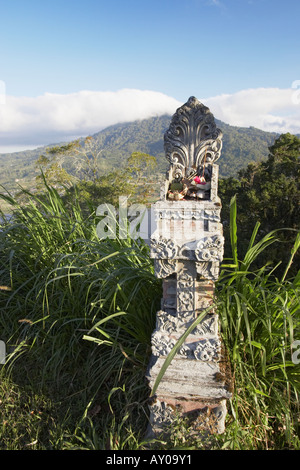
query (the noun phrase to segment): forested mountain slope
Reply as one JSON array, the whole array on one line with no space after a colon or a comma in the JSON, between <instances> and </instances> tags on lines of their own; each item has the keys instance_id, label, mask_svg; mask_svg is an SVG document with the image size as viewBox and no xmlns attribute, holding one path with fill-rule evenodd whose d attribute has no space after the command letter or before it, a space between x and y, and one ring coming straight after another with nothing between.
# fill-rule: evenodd
<instances>
[{"instance_id":1,"label":"forested mountain slope","mask_svg":"<svg viewBox=\"0 0 300 470\"><path fill-rule=\"evenodd\" d=\"M132 152L140 151L157 157L158 164L157 171L163 174L167 166L163 145L163 136L170 123L171 116L166 115L128 123L123 123L111 126L93 135L101 151L99 166L104 173L118 167L128 159ZM239 170L246 167L249 162L265 160L268 155L268 147L273 143L278 134L263 131L252 127L248 128L235 127L216 120L217 125L223 132L223 148L222 155L218 162L220 169L220 177L235 176ZM0 164L1 168L0 183L8 189L13 189L18 184L28 187L32 184L36 175L35 163L38 157L45 152L45 146L37 149L8 154L0 154Z\"/></svg>"}]
</instances>

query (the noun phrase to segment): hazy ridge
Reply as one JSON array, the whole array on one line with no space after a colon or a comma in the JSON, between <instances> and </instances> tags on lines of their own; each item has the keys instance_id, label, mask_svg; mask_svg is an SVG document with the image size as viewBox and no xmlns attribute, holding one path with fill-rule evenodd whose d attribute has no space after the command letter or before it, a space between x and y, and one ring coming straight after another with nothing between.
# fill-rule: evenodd
<instances>
[{"instance_id":1,"label":"hazy ridge","mask_svg":"<svg viewBox=\"0 0 300 470\"><path fill-rule=\"evenodd\" d=\"M167 166L163 145L163 136L170 123L171 116L166 115L143 120L113 125L108 127L93 135L101 151L100 169L104 172L120 167L133 152L138 151L144 152L156 156L158 163L158 171L163 173ZM253 127L246 128L244 127L232 126L216 119L217 126L223 131L223 148L221 157L218 162L221 177L235 176L239 170L246 167L248 163L265 159L268 155L268 148L279 134L271 132L266 132ZM50 144L46 146L31 150L0 155L1 172L0 177L0 184L10 190L15 189L18 184L27 187L31 186L36 175L35 162L40 155L44 153L46 148L54 144Z\"/></svg>"}]
</instances>

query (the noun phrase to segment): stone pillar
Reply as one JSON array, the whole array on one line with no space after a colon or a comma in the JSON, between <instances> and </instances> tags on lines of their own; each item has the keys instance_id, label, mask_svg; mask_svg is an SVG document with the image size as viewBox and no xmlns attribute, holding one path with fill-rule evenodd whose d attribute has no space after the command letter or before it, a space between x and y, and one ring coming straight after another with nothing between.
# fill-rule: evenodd
<instances>
[{"instance_id":1,"label":"stone pillar","mask_svg":"<svg viewBox=\"0 0 300 470\"><path fill-rule=\"evenodd\" d=\"M218 176L218 166L214 163L220 156L222 144L222 132L216 128L214 117L207 108L192 96L185 105L178 109L172 119L169 130L165 134L165 153L170 165L160 199L153 207L156 220L156 229L151 238L151 256L154 260L156 277L163 279L163 297L161 303L161 309L157 314L156 327L152 337L152 354L147 373L150 388L152 388L167 356L187 328L207 309L204 318L191 332L173 359L160 382L150 406L150 434L156 435L166 431L178 414L189 418L191 432L223 433L226 413L226 401L230 396L230 375L219 332L218 316L214 306L214 284L219 274L219 265L222 259L224 242L220 218L221 204L217 194Z\"/></svg>"}]
</instances>

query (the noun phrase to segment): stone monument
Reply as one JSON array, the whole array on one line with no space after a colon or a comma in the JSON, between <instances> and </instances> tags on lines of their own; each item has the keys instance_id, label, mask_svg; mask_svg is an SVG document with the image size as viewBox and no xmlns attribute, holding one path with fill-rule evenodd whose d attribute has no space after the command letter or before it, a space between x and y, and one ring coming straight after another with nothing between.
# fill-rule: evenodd
<instances>
[{"instance_id":1,"label":"stone monument","mask_svg":"<svg viewBox=\"0 0 300 470\"><path fill-rule=\"evenodd\" d=\"M161 301L161 310L157 312L156 327L152 336L152 354L147 373L148 384L152 389L166 358L187 328L201 315L203 318L187 337L166 370L156 390L150 405L150 422L148 435L157 435L168 432L169 427L177 416L184 416L189 420L191 433L223 433L226 411L226 400L231 397L230 387L231 383L230 374L219 332L218 316L214 304L214 286L219 274L219 266L223 256L223 246L224 242L220 218L221 202L218 196L218 167L215 162L220 158L222 143L222 133L216 126L214 118L210 110L192 96L188 102L178 109L172 118L170 126L164 136L165 155L170 165L162 188L160 200L152 206L156 221L156 230L151 234L150 256L154 259L156 276L163 279L163 297Z\"/></svg>"}]
</instances>

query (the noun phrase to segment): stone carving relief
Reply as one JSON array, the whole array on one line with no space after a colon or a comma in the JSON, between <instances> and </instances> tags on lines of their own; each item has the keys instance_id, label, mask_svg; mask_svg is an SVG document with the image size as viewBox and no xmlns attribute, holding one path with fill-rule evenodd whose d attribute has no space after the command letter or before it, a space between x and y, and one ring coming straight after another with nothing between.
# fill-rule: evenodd
<instances>
[{"instance_id":1,"label":"stone carving relief","mask_svg":"<svg viewBox=\"0 0 300 470\"><path fill-rule=\"evenodd\" d=\"M195 280L193 275L186 271L178 271L177 278L177 290L183 290L190 289L190 290L194 288L194 280Z\"/></svg>"},{"instance_id":2,"label":"stone carving relief","mask_svg":"<svg viewBox=\"0 0 300 470\"><path fill-rule=\"evenodd\" d=\"M179 349L177 353L179 357L185 357L190 359L194 359L205 362L217 362L220 358L220 340L217 338L210 338L198 339L198 337L194 335L190 335L185 342ZM152 336L152 352L154 356L167 356L176 344L179 338L164 334L162 331L155 331Z\"/></svg>"},{"instance_id":3,"label":"stone carving relief","mask_svg":"<svg viewBox=\"0 0 300 470\"><path fill-rule=\"evenodd\" d=\"M193 312L185 312L185 315L176 316L162 310L157 312L156 323L156 330L162 332L169 333L176 332L180 334L184 332L193 322L196 318L196 314ZM218 335L218 326L217 315L208 313L204 318L194 329L190 334L197 335Z\"/></svg>"},{"instance_id":4,"label":"stone carving relief","mask_svg":"<svg viewBox=\"0 0 300 470\"><path fill-rule=\"evenodd\" d=\"M180 330L185 323L181 321L180 317L172 315L167 312L161 310L157 312L156 319L156 330L159 331L163 331L167 333L170 333L176 331L180 331Z\"/></svg>"},{"instance_id":5,"label":"stone carving relief","mask_svg":"<svg viewBox=\"0 0 300 470\"><path fill-rule=\"evenodd\" d=\"M223 250L224 240L222 236L218 234L209 237L205 237L199 240L196 247L195 252L196 259L199 261L221 261L223 256Z\"/></svg>"},{"instance_id":6,"label":"stone carving relief","mask_svg":"<svg viewBox=\"0 0 300 470\"><path fill-rule=\"evenodd\" d=\"M152 238L151 241L151 248L153 253L158 257L164 259L162 258L170 259L175 258L175 257L178 252L178 245L173 241L169 239L165 239L162 237L158 237L160 238Z\"/></svg>"},{"instance_id":7,"label":"stone carving relief","mask_svg":"<svg viewBox=\"0 0 300 470\"><path fill-rule=\"evenodd\" d=\"M193 329L193 334L202 335L217 335L218 333L218 325L217 316L214 314L208 314L203 320L200 324L199 323L194 331Z\"/></svg>"},{"instance_id":8,"label":"stone carving relief","mask_svg":"<svg viewBox=\"0 0 300 470\"><path fill-rule=\"evenodd\" d=\"M199 341L194 352L194 355L197 360L206 361L218 361L220 358L220 352L221 344L219 339L215 338L213 339L204 339Z\"/></svg>"},{"instance_id":9,"label":"stone carving relief","mask_svg":"<svg viewBox=\"0 0 300 470\"><path fill-rule=\"evenodd\" d=\"M176 208L172 209L168 208L162 208L157 211L156 216L156 220L160 220L164 219L169 220L180 220L178 219L188 220L192 219L199 220L206 220L216 222L220 222L220 210L212 209L214 210L206 209L208 210L195 208L193 209L184 206L181 208Z\"/></svg>"},{"instance_id":10,"label":"stone carving relief","mask_svg":"<svg viewBox=\"0 0 300 470\"><path fill-rule=\"evenodd\" d=\"M187 103L176 111L171 122L169 129L165 134L164 139L164 145L166 157L170 163L174 168L173 174L178 173L184 176L193 169L203 165L205 157L207 163L214 163L220 157L222 146L222 132L216 126L214 118L209 109L198 101L195 97L190 97Z\"/></svg>"},{"instance_id":11,"label":"stone carving relief","mask_svg":"<svg viewBox=\"0 0 300 470\"><path fill-rule=\"evenodd\" d=\"M219 262L222 260L224 247L224 238L219 234L209 236L205 236L196 241L191 241L184 243L180 246L176 241L164 239L163 237L151 238L151 250L154 258L173 260L176 259L191 260L195 259L196 261L211 262L215 261ZM213 267L211 264L210 271ZM211 275L214 273L211 270ZM165 265L167 267L166 262Z\"/></svg>"},{"instance_id":12,"label":"stone carving relief","mask_svg":"<svg viewBox=\"0 0 300 470\"><path fill-rule=\"evenodd\" d=\"M194 309L194 292L187 289L185 290L179 290L178 294L177 295L177 308L178 312L186 311L190 311Z\"/></svg>"},{"instance_id":13,"label":"stone carving relief","mask_svg":"<svg viewBox=\"0 0 300 470\"><path fill-rule=\"evenodd\" d=\"M155 426L160 427L171 425L174 420L174 411L172 407L167 405L167 404L156 399L155 403L152 406L152 414L151 418L152 424L155 424Z\"/></svg>"},{"instance_id":14,"label":"stone carving relief","mask_svg":"<svg viewBox=\"0 0 300 470\"><path fill-rule=\"evenodd\" d=\"M167 356L171 351L177 342L178 338L173 338L164 334L159 331L155 331L152 336L152 354L155 356ZM191 358L194 354L188 344L183 344L177 353L181 357L187 357Z\"/></svg>"},{"instance_id":15,"label":"stone carving relief","mask_svg":"<svg viewBox=\"0 0 300 470\"><path fill-rule=\"evenodd\" d=\"M217 262L211 261L213 262L195 262L196 266L197 274L201 277L211 280L217 280L219 276L219 263Z\"/></svg>"},{"instance_id":16,"label":"stone carving relief","mask_svg":"<svg viewBox=\"0 0 300 470\"><path fill-rule=\"evenodd\" d=\"M158 278L165 278L175 273L176 271L176 265L177 261L172 259L155 259L154 261L154 265L155 273Z\"/></svg>"}]
</instances>

